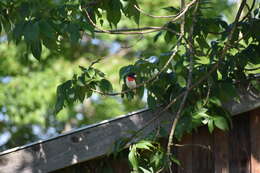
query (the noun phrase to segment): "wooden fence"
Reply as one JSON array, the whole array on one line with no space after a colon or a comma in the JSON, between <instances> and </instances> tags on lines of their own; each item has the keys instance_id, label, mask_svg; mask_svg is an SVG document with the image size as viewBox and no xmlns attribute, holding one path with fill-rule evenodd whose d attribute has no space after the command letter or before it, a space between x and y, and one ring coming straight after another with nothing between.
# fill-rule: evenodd
<instances>
[{"instance_id":1,"label":"wooden fence","mask_svg":"<svg viewBox=\"0 0 260 173\"><path fill-rule=\"evenodd\" d=\"M0 153L0 173L45 173L53 171L57 173L94 173L107 166L111 170L116 173L126 173L130 172L127 159L116 159L103 157L110 152L116 141L122 138L131 136L130 131L135 131L140 129L149 121L154 118L157 111L153 112L147 109L100 122L96 124L86 126L51 138L10 149ZM234 121L232 130L227 133L216 131L211 135L204 126L190 136L186 136L181 143L209 145L212 150L206 150L199 147L180 147L176 148L176 154L182 163L182 167L176 167L174 172L193 173L212 173L210 172L219 173L260 173L259 162L260 164L260 117L259 113L260 101L260 94L257 96L248 94L246 90L245 92L240 94L240 103L232 101L225 104L225 108L234 116ZM168 130L171 124L165 124L165 122L170 122L174 119L175 115L165 111L160 117L143 130L141 138L158 128L158 126L162 126ZM109 169L104 172L109 173Z\"/></svg>"},{"instance_id":2,"label":"wooden fence","mask_svg":"<svg viewBox=\"0 0 260 173\"><path fill-rule=\"evenodd\" d=\"M211 135L206 127L199 128L197 132L195 132L191 135L186 135L183 139L180 144L189 144L181 147L175 147L175 154L181 163L181 166L173 165L174 173L260 173L260 108L233 117L233 126L231 130L227 132L225 132L216 129ZM85 162L66 168L53 172L54 173L97 173L101 172L126 173L130 172L129 165L127 159L115 159L106 157Z\"/></svg>"}]
</instances>

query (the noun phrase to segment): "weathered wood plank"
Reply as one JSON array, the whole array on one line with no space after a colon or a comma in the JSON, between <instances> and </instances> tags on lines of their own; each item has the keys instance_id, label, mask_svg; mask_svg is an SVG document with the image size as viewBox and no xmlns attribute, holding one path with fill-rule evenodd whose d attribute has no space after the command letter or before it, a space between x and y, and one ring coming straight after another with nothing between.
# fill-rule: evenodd
<instances>
[{"instance_id":1,"label":"weathered wood plank","mask_svg":"<svg viewBox=\"0 0 260 173\"><path fill-rule=\"evenodd\" d=\"M110 151L113 145L116 140L130 135L129 130L138 130L147 122L152 118L153 114L149 111L145 111L139 112L123 118L118 118L112 121L108 121L97 126L91 127L86 129L78 130L72 133L49 140L38 143L18 149L14 151L2 153L0 157L0 165L1 173L26 173L49 172L55 170L100 156L105 154ZM143 131L144 135L152 131L159 122L154 123L156 124L152 124ZM166 115L157 121L169 119L170 115Z\"/></svg>"},{"instance_id":2,"label":"weathered wood plank","mask_svg":"<svg viewBox=\"0 0 260 173\"><path fill-rule=\"evenodd\" d=\"M181 164L182 165L178 167L178 173L192 173L192 140L192 135L185 135L180 143L180 144L184 146L177 147L179 146L175 147L177 148L177 158L180 162Z\"/></svg>"},{"instance_id":3,"label":"weathered wood plank","mask_svg":"<svg viewBox=\"0 0 260 173\"><path fill-rule=\"evenodd\" d=\"M229 151L228 142L228 135L227 133L222 131L218 129L215 129L214 132L214 161L215 173L229 173L229 164L228 155Z\"/></svg>"},{"instance_id":4,"label":"weathered wood plank","mask_svg":"<svg viewBox=\"0 0 260 173\"><path fill-rule=\"evenodd\" d=\"M195 173L199 172L200 173L210 173L214 172L214 168L213 145L213 135L210 134L207 128L208 127L203 126L205 127L200 127L197 132L193 133L192 137L193 141L192 154L192 172Z\"/></svg>"},{"instance_id":5,"label":"weathered wood plank","mask_svg":"<svg viewBox=\"0 0 260 173\"><path fill-rule=\"evenodd\" d=\"M249 94L250 92L244 89L240 89L239 92L240 103L239 103L235 101L231 101L224 104L224 107L233 115L237 115L242 113L247 112L253 109L260 107L260 93L256 94Z\"/></svg>"},{"instance_id":6,"label":"weathered wood plank","mask_svg":"<svg viewBox=\"0 0 260 173\"><path fill-rule=\"evenodd\" d=\"M138 130L151 119L154 117L150 110L145 110L123 116L96 124L84 127L62 135L42 141L40 141L27 145L8 150L4 152L0 153L0 173L29 173L48 172L62 168L98 157L106 154L111 148L116 140L129 135L128 131ZM250 96L242 96L241 104L233 102L226 104L226 108L233 114L235 114L248 111L260 106L260 97L254 98ZM143 132L144 135L148 134L158 126L160 121L170 121L168 120L174 116L166 113L159 120L153 123L147 128ZM161 124L165 126L165 122ZM199 153L197 153L198 157Z\"/></svg>"},{"instance_id":7,"label":"weathered wood plank","mask_svg":"<svg viewBox=\"0 0 260 173\"><path fill-rule=\"evenodd\" d=\"M230 131L229 140L229 163L230 173L250 173L250 146L249 121L249 117L246 112L245 114L241 115L238 116L233 118L233 127Z\"/></svg>"},{"instance_id":8,"label":"weathered wood plank","mask_svg":"<svg viewBox=\"0 0 260 173\"><path fill-rule=\"evenodd\" d=\"M255 110L254 110L250 112L250 133L251 155L251 173L260 173L260 108Z\"/></svg>"}]
</instances>

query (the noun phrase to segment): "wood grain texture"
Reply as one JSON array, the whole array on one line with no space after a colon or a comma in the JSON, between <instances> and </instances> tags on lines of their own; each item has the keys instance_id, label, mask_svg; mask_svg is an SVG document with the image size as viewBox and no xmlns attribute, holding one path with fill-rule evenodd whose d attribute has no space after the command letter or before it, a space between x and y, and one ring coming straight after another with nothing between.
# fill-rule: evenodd
<instances>
[{"instance_id":1,"label":"wood grain texture","mask_svg":"<svg viewBox=\"0 0 260 173\"><path fill-rule=\"evenodd\" d=\"M62 168L107 154L112 148L115 141L123 137L131 136L130 135L129 131L137 130L141 128L143 124L144 124L152 118L153 114L149 111L143 111L120 119L116 119L93 127L80 130L70 134L61 136L52 140L45 141L41 143L34 144L30 146L19 149L13 152L5 153L0 156L0 173L38 173L48 172ZM158 125L163 123L156 122L148 127L142 132L144 136L151 132ZM169 121L169 118L173 118L173 116L166 113L167 114L157 121Z\"/></svg>"},{"instance_id":2,"label":"wood grain texture","mask_svg":"<svg viewBox=\"0 0 260 173\"><path fill-rule=\"evenodd\" d=\"M117 118L81 128L70 132L66 134L62 134L52 138L42 141L40 141L5 151L0 154L0 173L41 173L53 171L89 160L94 159L97 157L103 156L112 149L114 143L120 138L129 136L129 131L138 130L150 120L155 115L149 110L145 110L122 116ZM247 95L242 95L241 104L232 101L224 106L233 114L235 114L248 111L260 106L260 97L254 98ZM195 166L195 163L192 164L192 168L202 173L200 170L212 171L213 164L209 161L213 158L212 154L207 154L203 151L199 149L193 150L192 158L198 160L199 166ZM159 125L169 127L169 124L161 123L160 122L170 121L175 116L165 112L158 120L153 123L143 131L143 136L147 135L155 129ZM202 136L195 134L196 138L194 136L195 143L201 141L205 144L209 144L212 138L207 134L203 134L207 132L206 129L204 133L202 130ZM244 140L246 136L245 132L239 130L238 132L232 131L235 135L233 143L237 143L241 140ZM241 149L237 148L232 150L234 155L237 152L242 152L242 156L248 156L248 152L244 147L248 145L243 144ZM234 160L229 165L234 165L232 164L238 162L243 166L238 157L230 157ZM202 158L206 160L206 163L199 162L201 153L203 153ZM187 172L189 173L190 168L187 168ZM237 125L234 129L239 128Z\"/></svg>"},{"instance_id":3,"label":"wood grain texture","mask_svg":"<svg viewBox=\"0 0 260 173\"><path fill-rule=\"evenodd\" d=\"M192 172L195 173L210 173L214 172L214 168L213 145L213 135L210 134L206 126L203 127L199 128L197 132L193 133L192 138L194 147L192 149ZM201 145L201 147L199 146L194 146L196 145Z\"/></svg>"},{"instance_id":4,"label":"wood grain texture","mask_svg":"<svg viewBox=\"0 0 260 173\"><path fill-rule=\"evenodd\" d=\"M227 132L224 132L218 129L215 129L214 132L214 161L215 173L229 173L229 156L228 158L229 151L228 140L228 136Z\"/></svg>"},{"instance_id":5,"label":"wood grain texture","mask_svg":"<svg viewBox=\"0 0 260 173\"><path fill-rule=\"evenodd\" d=\"M251 153L250 146L249 121L249 117L246 112L245 114L237 116L233 118L233 127L230 131L229 136L229 166L230 170L229 173L249 173L251 172L250 167L250 151Z\"/></svg>"},{"instance_id":6,"label":"wood grain texture","mask_svg":"<svg viewBox=\"0 0 260 173\"><path fill-rule=\"evenodd\" d=\"M185 135L180 143L184 147L176 147L177 149L177 160L178 158L181 163L181 166L178 167L178 173L192 173L192 146L192 135Z\"/></svg>"},{"instance_id":7,"label":"wood grain texture","mask_svg":"<svg viewBox=\"0 0 260 173\"><path fill-rule=\"evenodd\" d=\"M251 173L260 173L260 108L257 109L250 112L250 135L251 153Z\"/></svg>"}]
</instances>

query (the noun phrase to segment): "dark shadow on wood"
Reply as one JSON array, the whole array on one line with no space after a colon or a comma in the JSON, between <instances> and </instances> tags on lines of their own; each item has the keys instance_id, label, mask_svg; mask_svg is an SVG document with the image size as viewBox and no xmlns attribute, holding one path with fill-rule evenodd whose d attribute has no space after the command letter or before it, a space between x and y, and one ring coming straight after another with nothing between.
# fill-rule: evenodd
<instances>
[{"instance_id":1,"label":"dark shadow on wood","mask_svg":"<svg viewBox=\"0 0 260 173\"><path fill-rule=\"evenodd\" d=\"M85 164L94 163L96 158L103 156L107 153L112 151L113 146L116 141L124 137L128 137L132 134L128 131L138 130L151 119L155 115L149 110L144 110L135 113L92 125L52 138L43 141L39 141L28 145L16 148L0 153L0 173L40 173L49 172L64 168L72 169L73 165L85 168ZM258 168L260 163L259 132L260 117L258 108L255 113L246 113L234 117L234 127L228 134L229 139L215 131L213 135L210 135L206 127L199 128L198 133L194 133L190 138L185 139L181 143L192 144L200 144L210 146L212 151L203 151L206 150L196 146L183 148L177 148L177 155L183 163L183 166L177 169L179 173L190 173L205 172L210 173L216 170L222 173L226 169L228 173L246 173L256 169L259 173ZM255 109L260 106L260 97L255 100L247 95L242 98L249 100L242 100L241 103L231 102L225 106L234 114L241 112L246 112L250 110ZM143 131L141 137L144 137L154 130L159 126L169 129L170 123L164 124L171 121L175 116L165 112L157 121L153 123ZM119 168L111 158L106 163L111 163L112 166L117 167L119 173L123 170L130 170L125 159L122 163L122 168ZM216 168L216 166L223 166L228 168ZM97 167L102 167L98 162ZM220 160L223 158L229 160ZM91 164L87 167L91 168ZM230 146L227 149L226 145Z\"/></svg>"},{"instance_id":2,"label":"dark shadow on wood","mask_svg":"<svg viewBox=\"0 0 260 173\"><path fill-rule=\"evenodd\" d=\"M250 173L250 155L251 151L250 147L250 143L249 122L249 117L247 112L243 115L237 116L233 118L233 128L230 130L229 135L229 167L230 173Z\"/></svg>"}]
</instances>

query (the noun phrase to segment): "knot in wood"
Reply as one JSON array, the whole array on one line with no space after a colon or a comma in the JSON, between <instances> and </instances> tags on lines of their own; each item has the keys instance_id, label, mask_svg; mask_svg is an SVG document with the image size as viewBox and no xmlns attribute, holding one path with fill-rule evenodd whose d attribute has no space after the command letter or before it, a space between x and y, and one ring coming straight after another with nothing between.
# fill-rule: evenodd
<instances>
[{"instance_id":1,"label":"knot in wood","mask_svg":"<svg viewBox=\"0 0 260 173\"><path fill-rule=\"evenodd\" d=\"M71 140L73 143L78 143L82 141L82 137L77 136L73 136L72 135Z\"/></svg>"}]
</instances>

